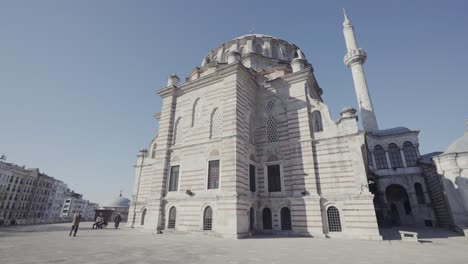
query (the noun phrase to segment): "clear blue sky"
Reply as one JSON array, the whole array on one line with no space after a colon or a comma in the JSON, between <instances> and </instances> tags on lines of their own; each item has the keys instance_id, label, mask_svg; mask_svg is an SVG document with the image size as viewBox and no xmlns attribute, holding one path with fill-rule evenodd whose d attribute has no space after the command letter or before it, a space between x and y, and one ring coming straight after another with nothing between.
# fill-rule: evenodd
<instances>
[{"instance_id":1,"label":"clear blue sky","mask_svg":"<svg viewBox=\"0 0 468 264\"><path fill-rule=\"evenodd\" d=\"M90 200L102 202L118 195L120 189L130 198L134 174L134 164L138 150L147 146L157 130L157 123L152 116L160 110L160 100L154 91L164 86L168 75L174 72L184 79L209 51L222 43L252 30L284 39L299 46L306 55L324 92L324 98L336 120L343 106L358 107L351 74L342 61L346 49L343 38L341 8L345 7L356 29L359 46L367 50L368 58L365 69L380 128L403 126L420 130L420 148L422 153L445 149L455 139L463 134L464 120L468 118L468 89L467 85L468 63L468 1L224 1L92 1L1 1L0 6L0 153L8 154L8 161L31 167L39 167L46 173L63 181Z\"/></svg>"}]
</instances>

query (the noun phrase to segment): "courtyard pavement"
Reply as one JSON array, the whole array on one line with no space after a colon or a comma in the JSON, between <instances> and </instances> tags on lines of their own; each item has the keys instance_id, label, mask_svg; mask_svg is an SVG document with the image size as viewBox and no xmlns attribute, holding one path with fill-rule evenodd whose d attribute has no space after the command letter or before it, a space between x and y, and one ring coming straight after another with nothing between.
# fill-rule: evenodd
<instances>
[{"instance_id":1,"label":"courtyard pavement","mask_svg":"<svg viewBox=\"0 0 468 264\"><path fill-rule=\"evenodd\" d=\"M267 237L237 240L210 237L198 235L174 234L153 234L130 229L115 229L91 230L91 223L81 223L77 237L68 237L70 224L58 224L31 226L5 227L0 228L0 264L39 263L69 263L78 264L91 263L95 264L108 263L116 264L121 263L129 264L152 263L214 263L218 264L239 263L328 263L427 263L468 263L468 238L464 237L435 238L425 239L425 243L405 242L393 240L375 241L315 238L281 238Z\"/></svg>"}]
</instances>

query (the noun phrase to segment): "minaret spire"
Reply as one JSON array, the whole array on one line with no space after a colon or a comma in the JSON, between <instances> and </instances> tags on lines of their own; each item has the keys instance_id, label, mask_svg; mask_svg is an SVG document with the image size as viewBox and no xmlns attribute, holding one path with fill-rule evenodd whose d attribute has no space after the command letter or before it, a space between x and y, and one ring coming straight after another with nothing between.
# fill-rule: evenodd
<instances>
[{"instance_id":1,"label":"minaret spire","mask_svg":"<svg viewBox=\"0 0 468 264\"><path fill-rule=\"evenodd\" d=\"M364 72L363 65L366 60L367 56L366 52L362 49L358 47L354 32L354 28L347 16L345 9L343 8L344 21L343 24L343 31L347 49L347 53L344 58L344 63L351 69L356 93L361 114L363 129L364 129L370 132L378 130L377 120L375 115Z\"/></svg>"}]
</instances>

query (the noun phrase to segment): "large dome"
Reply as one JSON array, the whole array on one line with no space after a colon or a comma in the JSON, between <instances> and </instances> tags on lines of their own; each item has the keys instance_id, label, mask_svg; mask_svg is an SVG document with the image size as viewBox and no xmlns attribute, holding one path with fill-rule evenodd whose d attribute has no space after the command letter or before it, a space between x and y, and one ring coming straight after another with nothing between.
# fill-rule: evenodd
<instances>
[{"instance_id":1,"label":"large dome","mask_svg":"<svg viewBox=\"0 0 468 264\"><path fill-rule=\"evenodd\" d=\"M261 55L261 57L268 58L279 61L285 61L289 62L298 57L305 60L305 56L296 45L288 43L288 42L272 36L261 34L248 34L233 39L210 51L207 56L203 59L202 66L214 62L223 63L227 63L228 52L237 52L242 56L246 56L249 54Z\"/></svg>"},{"instance_id":2,"label":"large dome","mask_svg":"<svg viewBox=\"0 0 468 264\"><path fill-rule=\"evenodd\" d=\"M130 205L130 200L124 197L120 196L119 196L105 203L104 203L102 207L114 208L115 207L129 207Z\"/></svg>"},{"instance_id":3,"label":"large dome","mask_svg":"<svg viewBox=\"0 0 468 264\"><path fill-rule=\"evenodd\" d=\"M454 141L448 148L446 152L443 154L468 152L468 130L466 130L463 136Z\"/></svg>"}]
</instances>

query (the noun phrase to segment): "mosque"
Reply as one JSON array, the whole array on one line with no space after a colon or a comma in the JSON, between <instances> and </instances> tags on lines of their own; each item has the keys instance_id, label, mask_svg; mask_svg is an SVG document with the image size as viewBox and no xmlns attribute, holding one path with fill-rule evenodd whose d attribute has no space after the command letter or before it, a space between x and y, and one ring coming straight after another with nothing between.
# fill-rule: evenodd
<instances>
[{"instance_id":1,"label":"mosque","mask_svg":"<svg viewBox=\"0 0 468 264\"><path fill-rule=\"evenodd\" d=\"M231 40L210 51L200 66L193 69L183 84L175 73L168 78L167 86L157 91L162 101L161 112L154 116L159 122L159 129L147 149L140 151L136 164L135 180L128 222L130 226L160 231L202 232L222 237L242 238L261 233L323 237L348 237L380 240L379 227L396 226L432 226L455 227L463 232L468 222L468 142L467 133L456 144L455 151L419 155L418 131L403 127L379 129L363 68L367 55L357 44L353 25L344 13L343 31L347 49L343 62L351 70L359 107L359 119L362 123L362 130L358 124L358 111L349 107L342 108L339 120L333 120L328 107L322 97L323 91L314 75L314 69L300 48L284 40L261 34L249 34ZM452 188L448 198L445 188Z\"/></svg>"}]
</instances>

